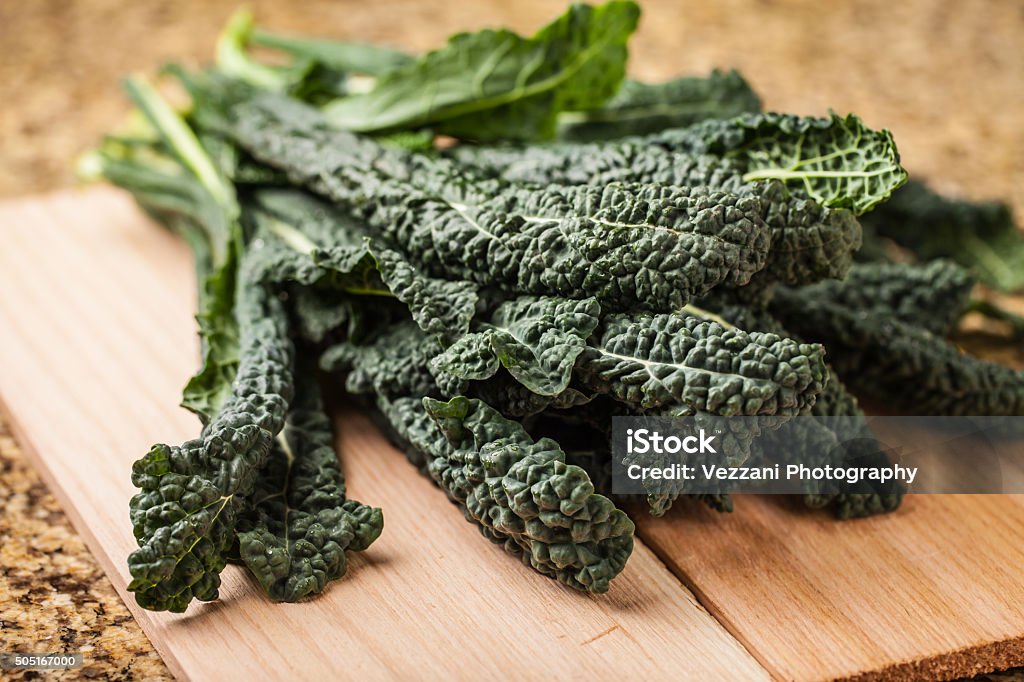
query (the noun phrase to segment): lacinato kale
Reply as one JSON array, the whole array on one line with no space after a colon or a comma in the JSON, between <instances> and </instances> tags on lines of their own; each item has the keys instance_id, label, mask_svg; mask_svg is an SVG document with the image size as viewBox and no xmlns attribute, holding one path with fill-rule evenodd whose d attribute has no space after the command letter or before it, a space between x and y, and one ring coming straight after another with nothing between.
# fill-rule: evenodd
<instances>
[{"instance_id":1,"label":"lacinato kale","mask_svg":"<svg viewBox=\"0 0 1024 682\"><path fill-rule=\"evenodd\" d=\"M448 161L413 156L347 133L326 129L315 111L274 95L249 93L207 115L208 120L221 119L224 133L262 162L287 172L291 180L341 205L364 221L371 235L415 261L434 277L466 280L515 292L570 297L598 296L607 307L675 309L721 283L745 284L764 264L769 242L757 199L698 187L668 187L656 184L595 187L529 187L476 179Z\"/></svg>"},{"instance_id":2,"label":"lacinato kale","mask_svg":"<svg viewBox=\"0 0 1024 682\"><path fill-rule=\"evenodd\" d=\"M347 569L346 551L362 551L369 547L383 530L382 510L347 499L328 417L324 413L314 375L304 372L297 382L297 395L284 428L277 436L264 470L258 478L247 509L240 514L236 530L240 557L272 599L291 602L322 591L328 582L344 575Z\"/></svg>"},{"instance_id":3,"label":"lacinato kale","mask_svg":"<svg viewBox=\"0 0 1024 682\"><path fill-rule=\"evenodd\" d=\"M519 182L605 185L610 182L656 182L676 186L702 185L760 199L763 218L771 229L771 251L761 281L779 281L794 285L844 276L861 244L861 229L854 215L871 209L905 181L906 176L889 133L869 130L854 116L823 119L772 114L753 114L725 120L712 119L692 126L612 143L564 144L525 148L503 147L459 147L452 151L453 157L486 173Z\"/></svg>"},{"instance_id":4,"label":"lacinato kale","mask_svg":"<svg viewBox=\"0 0 1024 682\"><path fill-rule=\"evenodd\" d=\"M1024 416L1024 374L1008 367L967 355L943 337L922 326L900 320L896 311L851 308L820 285L800 289L779 289L772 300L771 311L794 333L823 344L836 372L855 392L874 401L923 415L978 416ZM950 318L939 304L936 313L943 323ZM958 301L943 300L943 304L959 311Z\"/></svg>"},{"instance_id":5,"label":"lacinato kale","mask_svg":"<svg viewBox=\"0 0 1024 682\"><path fill-rule=\"evenodd\" d=\"M568 387L577 358L585 351L587 340L598 325L600 309L596 299L591 298L579 300L528 296L512 299L503 303L479 325L479 330L459 338L432 362L434 366L462 379L479 381L493 377L502 366L520 384L529 391L540 396L553 396L563 393Z\"/></svg>"},{"instance_id":6,"label":"lacinato kale","mask_svg":"<svg viewBox=\"0 0 1024 682\"><path fill-rule=\"evenodd\" d=\"M593 343L584 349L576 366L576 372L583 386L644 410L671 406L679 414L707 413L722 416L744 415L794 416L811 407L825 380L824 352L820 346L800 343L771 334L749 333L685 314L652 315L642 314L635 316L613 315L604 320Z\"/></svg>"},{"instance_id":7,"label":"lacinato kale","mask_svg":"<svg viewBox=\"0 0 1024 682\"><path fill-rule=\"evenodd\" d=\"M760 99L741 75L734 70L726 72L715 70L706 78L685 76L655 85L626 79L616 94L599 109L561 113L558 120L558 137L568 141L581 141L603 140L656 132L668 128L685 127L707 119L723 119L750 112L760 112L761 104Z\"/></svg>"},{"instance_id":8,"label":"lacinato kale","mask_svg":"<svg viewBox=\"0 0 1024 682\"><path fill-rule=\"evenodd\" d=\"M430 474L455 502L460 504L468 518L480 524L483 534L521 556L525 564L572 587L598 593L607 591L610 581L622 570L633 546L634 523L607 498L597 494L584 470L565 463L565 455L551 439L532 440L519 423L506 419L481 401L457 397L446 403L424 398L424 405L436 428L421 426L411 431L410 442L424 450L428 459Z\"/></svg>"},{"instance_id":9,"label":"lacinato kale","mask_svg":"<svg viewBox=\"0 0 1024 682\"><path fill-rule=\"evenodd\" d=\"M183 401L202 421L200 436L179 446L157 445L133 466L130 517L139 547L128 559L136 599L144 608L177 611L216 597L226 561L242 563L272 600L295 601L320 592L347 572L347 552L366 550L383 530L382 511L348 498L319 387L324 382L345 389L482 533L538 571L576 589L601 594L624 568L633 546L634 525L610 490L614 417L691 417L708 424L732 417L770 418L769 428L734 419L722 436L734 463L827 462L840 446L861 467L888 464L888 455L871 432L857 398L909 412L948 415L1023 415L1024 381L1020 372L964 354L946 340L967 311L994 312L989 304L970 300L974 279L1012 289L1019 241L1006 207L951 202L913 184L884 203L907 179L890 133L869 128L856 116L805 117L760 111L760 99L735 71L647 84L625 80L626 44L640 12L632 2L615 0L599 6L575 5L529 38L501 29L459 34L422 57L379 46L274 34L257 28L245 11L234 15L218 41L216 67L198 72L169 66L192 99L187 113L176 112L145 80L130 79L126 88L142 115L103 142L82 167L131 192L146 213L185 239L196 257L201 368L185 387ZM804 505L850 519L894 510L906 491L898 486L864 483L801 495ZM678 497L655 484L645 488L650 514L663 515ZM732 511L729 494L694 496L718 511ZM864 239L859 217L869 226L869 251L853 264ZM263 61L255 46L282 52L283 60Z\"/></svg>"},{"instance_id":10,"label":"lacinato kale","mask_svg":"<svg viewBox=\"0 0 1024 682\"><path fill-rule=\"evenodd\" d=\"M239 364L228 395L197 439L178 446L157 445L133 465L132 482L142 491L131 500L131 518L139 548L128 559L132 577L129 587L143 608L183 612L192 599L207 600L216 599L227 552L233 542L237 520L255 486L258 475L267 462L274 440L283 427L293 393L293 354L284 307L263 285L248 278L249 267L244 267L236 294L235 318L239 329Z\"/></svg>"},{"instance_id":11,"label":"lacinato kale","mask_svg":"<svg viewBox=\"0 0 1024 682\"><path fill-rule=\"evenodd\" d=\"M878 313L921 328L941 336L949 333L969 307L971 291L975 283L966 270L950 261L937 260L922 266L883 263L853 265L844 281L826 281L803 289L805 295L829 301L844 308L864 313Z\"/></svg>"},{"instance_id":12,"label":"lacinato kale","mask_svg":"<svg viewBox=\"0 0 1024 682\"><path fill-rule=\"evenodd\" d=\"M865 222L878 237L889 239L924 261L940 258L952 259L967 268L981 281L995 288L1007 291L1017 291L1024 287L1024 239L1007 204L993 201L977 202L946 198L936 193L920 182L912 182L894 194L892 200L864 218Z\"/></svg>"}]
</instances>

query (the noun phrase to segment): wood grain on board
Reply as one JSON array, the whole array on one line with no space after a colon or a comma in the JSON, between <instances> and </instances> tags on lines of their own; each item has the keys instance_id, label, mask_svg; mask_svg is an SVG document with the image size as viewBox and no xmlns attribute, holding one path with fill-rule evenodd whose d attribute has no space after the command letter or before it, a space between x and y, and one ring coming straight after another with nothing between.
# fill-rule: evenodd
<instances>
[{"instance_id":1,"label":"wood grain on board","mask_svg":"<svg viewBox=\"0 0 1024 682\"><path fill-rule=\"evenodd\" d=\"M301 604L274 604L264 597L239 567L227 567L219 602L195 604L183 615L144 612L124 589L128 579L125 557L135 546L127 515L130 464L154 442L178 442L196 435L199 422L177 405L184 380L195 370L197 352L193 320L194 280L185 246L144 218L127 196L106 189L0 204L0 394L22 444L33 457L74 523L172 671L183 679L437 679L469 679L505 674L526 679L581 679L635 675L649 679L769 679L765 669L698 604L691 593L641 544L608 595L587 597L537 575L480 535L429 481L418 474L360 414L338 417L339 442L352 496L385 509L385 532L375 545L352 560L348 577L332 584L324 596Z\"/></svg>"},{"instance_id":2,"label":"wood grain on board","mask_svg":"<svg viewBox=\"0 0 1024 682\"><path fill-rule=\"evenodd\" d=\"M694 591L700 600L777 678L799 680L842 678L895 679L950 679L1024 664L1024 546L1024 501L1020 495L920 495L908 497L896 514L839 523L822 513L803 510L790 499L750 495L737 498L735 513L723 516L687 501L659 520L634 514L643 541Z\"/></svg>"},{"instance_id":3,"label":"wood grain on board","mask_svg":"<svg viewBox=\"0 0 1024 682\"><path fill-rule=\"evenodd\" d=\"M127 197L111 190L92 190L0 204L0 401L61 502L169 666L180 678L271 679L287 669L298 680L329 673L332 678L519 676L524 679L638 676L654 679L792 679L952 677L1024 663L1024 602L1020 566L1024 564L1024 501L1016 497L915 497L893 516L842 523L771 498L740 498L735 514L723 516L686 502L660 521L636 514L643 541L607 596L579 595L535 574L487 541L358 414L346 411L337 421L341 453L354 497L385 509L385 533L323 597L296 606L269 603L237 567L227 568L220 602L195 605L183 616L143 612L126 591L126 556L134 547L127 518L130 462L156 441L178 442L196 434L195 417L176 407L182 383L196 365L192 266L182 244L144 219Z\"/></svg>"}]
</instances>

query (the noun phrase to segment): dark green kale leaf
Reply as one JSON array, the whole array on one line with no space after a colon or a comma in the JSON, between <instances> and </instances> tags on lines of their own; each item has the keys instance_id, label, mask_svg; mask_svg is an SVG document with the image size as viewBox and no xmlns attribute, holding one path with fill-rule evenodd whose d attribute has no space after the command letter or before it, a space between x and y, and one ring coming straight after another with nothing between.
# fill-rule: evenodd
<instances>
[{"instance_id":1,"label":"dark green kale leaf","mask_svg":"<svg viewBox=\"0 0 1024 682\"><path fill-rule=\"evenodd\" d=\"M888 131L872 131L853 115L825 119L768 113L745 115L726 120L708 120L686 128L610 143L522 148L457 147L453 157L486 173L517 181L566 184L622 182L654 182L685 186L700 185L761 198L763 220L772 228L772 250L764 277L793 285L843 277L861 243L860 228L852 213L863 213L884 200L907 179L899 162L899 155ZM783 183L788 191L782 191L767 179Z\"/></svg>"},{"instance_id":2,"label":"dark green kale leaf","mask_svg":"<svg viewBox=\"0 0 1024 682\"><path fill-rule=\"evenodd\" d=\"M743 181L781 180L796 193L830 208L847 208L859 215L888 199L907 179L890 132L869 130L853 113L843 118L833 113L829 118L802 117L788 114L764 113L741 116L728 120L708 120L686 129L666 131L644 138L645 143L692 155L709 154L738 161L743 168Z\"/></svg>"},{"instance_id":3,"label":"dark green kale leaf","mask_svg":"<svg viewBox=\"0 0 1024 682\"><path fill-rule=\"evenodd\" d=\"M855 396L848 391L836 373L830 368L828 380L810 413L817 418L800 424L809 431L818 431L823 439L818 447L832 449L844 443L846 460L861 466L887 466L891 464L890 458L867 425L864 414ZM899 482L881 483L867 480L854 485L845 484L841 491L831 494L808 494L803 497L804 504L813 509L830 508L836 517L842 519L861 518L894 511L901 504L905 489ZM800 456L806 458L807 454L805 450Z\"/></svg>"},{"instance_id":4,"label":"dark green kale leaf","mask_svg":"<svg viewBox=\"0 0 1024 682\"><path fill-rule=\"evenodd\" d=\"M431 476L472 522L477 523L485 536L521 557L528 566L571 587L595 593L607 592L610 581L622 570L633 547L634 523L605 497L597 494L584 469L566 464L564 454L555 441L545 438L535 442L518 422L510 421L481 401L457 397L446 403L425 398L421 408L414 397L405 399L403 407L385 406L396 432L425 456Z\"/></svg>"},{"instance_id":5,"label":"dark green kale leaf","mask_svg":"<svg viewBox=\"0 0 1024 682\"><path fill-rule=\"evenodd\" d=\"M424 276L410 261L394 250L374 247L363 225L348 214L298 190L265 190L256 194L255 201L264 211L254 212L254 218L261 231L261 248L276 250L276 255L263 258L275 272L266 275L278 281L293 281L305 285L319 284L333 290L359 296L394 297L408 307L413 318L426 332L437 335L455 335L467 330L477 304L476 289L471 282L446 280Z\"/></svg>"},{"instance_id":6,"label":"dark green kale leaf","mask_svg":"<svg viewBox=\"0 0 1024 682\"><path fill-rule=\"evenodd\" d=\"M752 447L750 466L756 466L769 452L774 462L787 453L793 461L809 464L836 450L840 443L852 443L846 453L866 466L886 463L888 458L867 426L864 415L855 396L848 391L832 368L828 367L823 387L810 407L803 412L815 419L801 419L785 424L787 439L781 445L772 431L764 431ZM841 519L857 518L894 510L900 505L904 490L898 486L883 484L874 489L862 490L845 489L829 494L803 495L804 505L815 509L830 508L835 516ZM739 326L788 337L793 335L765 309L741 305L720 296L701 302L715 312L714 317ZM726 495L713 497L703 500L713 507L731 511L731 503ZM655 498L659 506L652 505L652 513L664 510L674 497ZM798 439L803 447L794 447L793 442ZM856 487L872 486L872 482L865 482Z\"/></svg>"},{"instance_id":7,"label":"dark green kale leaf","mask_svg":"<svg viewBox=\"0 0 1024 682\"><path fill-rule=\"evenodd\" d=\"M582 385L591 390L609 394L618 400L645 410L668 408L679 414L710 414L722 416L776 415L782 417L800 414L812 405L826 378L823 349L815 344L804 344L769 333L746 332L684 313L655 315L613 315L605 318L595 337L577 360L575 373Z\"/></svg>"},{"instance_id":8,"label":"dark green kale leaf","mask_svg":"<svg viewBox=\"0 0 1024 682\"><path fill-rule=\"evenodd\" d=\"M268 461L258 478L248 508L238 518L238 540L241 559L271 598L277 601L295 602L306 596L322 592L328 582L342 577L347 569L346 551L364 551L381 533L383 525L382 511L347 498L328 418L323 410L315 379L310 374L297 386L297 396L284 428L275 439Z\"/></svg>"},{"instance_id":9,"label":"dark green kale leaf","mask_svg":"<svg viewBox=\"0 0 1024 682\"><path fill-rule=\"evenodd\" d=\"M465 391L466 382L448 373L431 362L445 350L436 337L426 334L409 320L393 326L368 343L359 344L345 341L330 347L320 357L320 367L326 371L346 374L345 389L352 394L371 394L388 398L411 396L442 397Z\"/></svg>"},{"instance_id":10,"label":"dark green kale leaf","mask_svg":"<svg viewBox=\"0 0 1024 682\"><path fill-rule=\"evenodd\" d=\"M648 84L630 80L625 80L618 92L600 109L562 113L558 120L558 137L568 141L591 141L652 133L668 128L685 127L709 118L730 118L744 113L761 111L760 99L738 72L714 70L708 77L681 77L659 84Z\"/></svg>"},{"instance_id":11,"label":"dark green kale leaf","mask_svg":"<svg viewBox=\"0 0 1024 682\"><path fill-rule=\"evenodd\" d=\"M749 182L745 179L746 167L742 160L706 155L690 156L647 144L644 137L612 143L516 148L458 146L451 153L457 160L482 172L516 182L603 186L612 183L657 183L680 187L704 186L759 200L761 217L770 229L771 248L764 271L754 278L793 284L800 284L844 276L861 244L860 226L851 212L844 209L830 209L777 181Z\"/></svg>"},{"instance_id":12,"label":"dark green kale leaf","mask_svg":"<svg viewBox=\"0 0 1024 682\"><path fill-rule=\"evenodd\" d=\"M825 281L803 289L804 295L823 299L855 311L887 315L906 323L917 326L939 336L947 335L968 308L974 282L966 270L950 261L937 260L925 265L913 265L882 263L874 264L855 264L844 281Z\"/></svg>"},{"instance_id":13,"label":"dark green kale leaf","mask_svg":"<svg viewBox=\"0 0 1024 682\"><path fill-rule=\"evenodd\" d=\"M586 345L586 341L598 324L600 307L594 298L575 300L549 297L523 296L504 302L474 331L461 337L434 360L434 366L463 379L478 381L492 377L503 367L530 392L543 396L554 396L565 392L568 387L575 361Z\"/></svg>"},{"instance_id":14,"label":"dark green kale leaf","mask_svg":"<svg viewBox=\"0 0 1024 682\"><path fill-rule=\"evenodd\" d=\"M139 548L128 557L132 579L127 588L135 593L138 603L146 609L183 612L192 599L215 600L227 553L233 541L237 517L254 487L257 476L269 457L275 436L282 429L292 394L292 345L288 335L287 317L280 301L250 276L252 261L245 261L236 292L234 314L239 326L239 365L228 396L197 439L178 446L157 445L133 465L132 481L142 491L131 499L131 518Z\"/></svg>"},{"instance_id":15,"label":"dark green kale leaf","mask_svg":"<svg viewBox=\"0 0 1024 682\"><path fill-rule=\"evenodd\" d=\"M450 162L410 156L347 133L318 128L317 115L299 104L264 94L242 100L205 117L231 121L222 130L263 163L286 170L293 181L328 197L363 219L372 235L422 265L433 276L499 286L511 292L579 298L595 295L603 307L673 309L724 281L740 285L764 265L768 240L757 199L697 188L670 188L657 185L566 188L527 188L469 179Z\"/></svg>"},{"instance_id":16,"label":"dark green kale leaf","mask_svg":"<svg viewBox=\"0 0 1024 682\"><path fill-rule=\"evenodd\" d=\"M912 182L892 196L892 200L864 217L865 225L871 227L879 236L890 239L912 252L920 259L950 258L968 268L984 283L1003 291L1016 291L1024 288L1024 239L1015 223L1009 206L999 202L975 202L946 198L934 192L921 182Z\"/></svg>"},{"instance_id":17,"label":"dark green kale leaf","mask_svg":"<svg viewBox=\"0 0 1024 682\"><path fill-rule=\"evenodd\" d=\"M810 287L805 289L779 289L772 300L771 311L790 329L804 337L822 343L837 374L858 396L920 415L978 416L1024 416L1024 374L1008 367L966 355L943 338L919 326L901 321L892 314L859 311L822 297L822 293Z\"/></svg>"},{"instance_id":18,"label":"dark green kale leaf","mask_svg":"<svg viewBox=\"0 0 1024 682\"><path fill-rule=\"evenodd\" d=\"M782 420L808 412L827 377L821 346L799 343L772 333L744 332L723 321L713 321L691 313L665 315L611 316L604 320L594 339L578 360L575 375L586 389L608 395L649 416L692 416L700 420L713 416L772 416ZM738 465L749 457L752 441L767 423L734 422L735 429L724 437L731 462ZM648 486L647 499L652 515L663 516L678 496L655 485ZM700 495L696 496L719 510L732 508L727 495ZM711 428L721 428L726 422L712 420Z\"/></svg>"},{"instance_id":19,"label":"dark green kale leaf","mask_svg":"<svg viewBox=\"0 0 1024 682\"><path fill-rule=\"evenodd\" d=\"M578 4L529 39L507 30L489 30L454 35L445 47L428 53L415 62L383 73L370 92L337 99L323 107L327 120L338 128L364 132L431 127L441 133L478 140L510 139L525 140L553 137L558 113L564 110L584 110L598 107L616 92L625 73L626 43L636 26L640 11L635 3L615 0L598 6Z\"/></svg>"}]
</instances>

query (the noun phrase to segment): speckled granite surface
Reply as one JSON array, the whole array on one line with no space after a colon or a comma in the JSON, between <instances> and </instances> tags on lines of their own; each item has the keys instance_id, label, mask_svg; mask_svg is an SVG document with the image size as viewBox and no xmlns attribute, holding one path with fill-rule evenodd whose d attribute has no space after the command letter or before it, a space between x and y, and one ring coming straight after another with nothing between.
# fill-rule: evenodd
<instances>
[{"instance_id":1,"label":"speckled granite surface","mask_svg":"<svg viewBox=\"0 0 1024 682\"><path fill-rule=\"evenodd\" d=\"M165 666L93 558L11 436L10 429L0 415L0 652L38 653L53 652L83 652L84 662L82 669L60 672L0 671L0 679L66 679L89 678L118 681L172 679Z\"/></svg>"},{"instance_id":2,"label":"speckled granite surface","mask_svg":"<svg viewBox=\"0 0 1024 682\"><path fill-rule=\"evenodd\" d=\"M766 107L808 114L834 109L859 112L870 125L892 128L910 173L932 180L941 189L976 197L1004 197L1024 217L1024 4L1011 0L866 0L826 3L808 0L641 0L646 18L632 46L634 74L651 80L716 67L739 67L765 99ZM29 2L0 1L0 181L0 196L15 196L71 184L73 159L128 109L116 86L119 76L134 70L151 70L167 59L208 60L217 31L239 0L33 0ZM170 675L0 419L0 651L85 651L87 662L83 670L46 674L45 679L161 680ZM529 31L564 8L563 0L482 0L472 3L437 3L415 0L282 2L250 0L260 20L273 28L387 42L418 51L434 46L455 30L495 24ZM995 351L1002 361L1020 362L1024 350ZM11 679L42 679L37 673L21 673ZM993 678L1024 680L1024 675L1000 675Z\"/></svg>"}]
</instances>

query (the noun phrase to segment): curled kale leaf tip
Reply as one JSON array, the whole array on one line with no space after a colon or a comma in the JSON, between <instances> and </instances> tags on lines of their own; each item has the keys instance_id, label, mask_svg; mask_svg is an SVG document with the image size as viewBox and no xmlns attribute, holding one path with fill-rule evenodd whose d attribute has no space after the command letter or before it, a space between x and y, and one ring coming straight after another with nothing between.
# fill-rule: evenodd
<instances>
[{"instance_id":1,"label":"curled kale leaf tip","mask_svg":"<svg viewBox=\"0 0 1024 682\"><path fill-rule=\"evenodd\" d=\"M554 396L567 390L575 360L585 348L586 340L597 326L600 307L595 298L581 300L529 297L520 297L501 304L487 322L482 323L480 331L463 336L432 361L436 367L463 379L482 380L493 376L501 365L522 385L530 391L541 396Z\"/></svg>"},{"instance_id":2,"label":"curled kale leaf tip","mask_svg":"<svg viewBox=\"0 0 1024 682\"><path fill-rule=\"evenodd\" d=\"M517 422L506 419L482 402L458 397L446 403L424 398L424 406L443 436L435 440L429 472L454 501L462 505L468 517L480 524L484 534L513 552L522 554L523 561L542 573L578 589L599 593L607 591L610 580L620 573L633 547L634 523L607 498L597 494L584 469L566 464L563 450L551 439L532 440Z\"/></svg>"},{"instance_id":3,"label":"curled kale leaf tip","mask_svg":"<svg viewBox=\"0 0 1024 682\"><path fill-rule=\"evenodd\" d=\"M158 445L133 465L132 482L142 490L131 501L131 520L140 547L127 560L133 577L129 587L142 607L158 610L184 611L191 599L209 600L216 598L225 557L233 541L237 517L269 456L275 435L281 430L293 394L292 365L293 352L281 303L259 286L240 286L238 296L240 339L240 364L229 396L198 439L176 446Z\"/></svg>"},{"instance_id":4,"label":"curled kale leaf tip","mask_svg":"<svg viewBox=\"0 0 1024 682\"><path fill-rule=\"evenodd\" d=\"M304 404L294 408L284 429L278 436L268 463L251 497L251 506L239 518L238 535L240 557L272 599L291 602L322 591L328 582L344 575L347 569L346 551L364 551L381 533L383 526L382 510L347 499L328 420L323 412L315 386L307 387L308 395L302 397Z\"/></svg>"}]
</instances>

